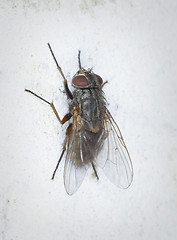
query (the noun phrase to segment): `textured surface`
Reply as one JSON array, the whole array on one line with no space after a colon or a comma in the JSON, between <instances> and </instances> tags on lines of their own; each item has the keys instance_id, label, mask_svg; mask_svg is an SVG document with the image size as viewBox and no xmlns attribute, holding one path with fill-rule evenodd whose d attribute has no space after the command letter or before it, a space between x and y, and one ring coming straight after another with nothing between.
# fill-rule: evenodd
<instances>
[{"instance_id":1,"label":"textured surface","mask_svg":"<svg viewBox=\"0 0 177 240\"><path fill-rule=\"evenodd\" d=\"M0 53L0 109L1 113L0 122L0 236L2 240L60 239L65 240L83 239L88 240L92 239L113 240L147 240L151 239L174 240L177 234L177 159L177 112L176 108L177 94L177 5L176 0L146 0L128 1L123 0L61 1L54 0L36 1L9 0L0 2L0 34L1 38ZM108 81L104 88L109 104L109 108L121 130L131 155L134 167L134 180L130 188L126 190L121 190L112 185L99 169L100 182L93 178L91 169L87 174L82 186L74 196L70 197L65 192L63 182L63 161L53 183L50 179L61 152L65 128L60 126L50 108L44 103L24 91L24 87L30 89L50 101L54 100L61 117L67 112L66 98L63 92L63 83L47 46L49 41L59 62L69 82L78 69L77 56L78 50L81 49L81 60L83 67L94 67L94 72L100 75L103 79Z\"/></svg>"}]
</instances>

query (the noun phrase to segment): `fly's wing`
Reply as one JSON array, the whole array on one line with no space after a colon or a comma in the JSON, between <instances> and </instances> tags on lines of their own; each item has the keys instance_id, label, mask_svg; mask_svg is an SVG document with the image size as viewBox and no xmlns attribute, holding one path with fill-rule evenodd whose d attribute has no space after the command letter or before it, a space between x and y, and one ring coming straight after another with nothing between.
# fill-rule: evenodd
<instances>
[{"instance_id":1,"label":"fly's wing","mask_svg":"<svg viewBox=\"0 0 177 240\"><path fill-rule=\"evenodd\" d=\"M82 129L78 131L79 130L76 130L72 129L68 139L67 146L67 150L65 162L64 173L64 183L66 191L69 195L71 195L75 193L82 183L88 168L91 166L91 162L87 161L87 151L86 153L87 140L88 139L84 138L84 133Z\"/></svg>"},{"instance_id":2,"label":"fly's wing","mask_svg":"<svg viewBox=\"0 0 177 240\"><path fill-rule=\"evenodd\" d=\"M132 181L133 175L133 169L132 164L129 153L126 146L119 128L109 111L106 108L105 119L105 132L107 135L107 137L105 141L106 147L106 159L105 163L103 167L103 170L108 178L110 179L110 181L119 187L124 188L124 189L129 187Z\"/></svg>"}]
</instances>

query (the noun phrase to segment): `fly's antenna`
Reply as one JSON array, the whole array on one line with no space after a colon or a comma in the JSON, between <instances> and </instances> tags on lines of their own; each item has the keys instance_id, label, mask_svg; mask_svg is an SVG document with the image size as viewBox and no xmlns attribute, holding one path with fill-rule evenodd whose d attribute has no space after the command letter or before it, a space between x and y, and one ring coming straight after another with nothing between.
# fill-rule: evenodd
<instances>
[{"instance_id":1,"label":"fly's antenna","mask_svg":"<svg viewBox=\"0 0 177 240\"><path fill-rule=\"evenodd\" d=\"M59 71L62 76L64 80L64 82L68 82L67 81L62 71L62 70L57 61L52 49L49 43L47 44L49 48L55 62Z\"/></svg>"},{"instance_id":2,"label":"fly's antenna","mask_svg":"<svg viewBox=\"0 0 177 240\"><path fill-rule=\"evenodd\" d=\"M81 65L80 56L81 52L79 49L78 56L79 69L81 70L82 69Z\"/></svg>"}]
</instances>

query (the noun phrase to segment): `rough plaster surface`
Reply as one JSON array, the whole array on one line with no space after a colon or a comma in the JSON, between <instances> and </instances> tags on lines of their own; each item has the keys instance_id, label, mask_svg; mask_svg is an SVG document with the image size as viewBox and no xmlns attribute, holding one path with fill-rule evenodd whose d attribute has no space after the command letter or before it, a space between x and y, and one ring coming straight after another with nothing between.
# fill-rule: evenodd
<instances>
[{"instance_id":1,"label":"rough plaster surface","mask_svg":"<svg viewBox=\"0 0 177 240\"><path fill-rule=\"evenodd\" d=\"M26 240L37 239L46 240L51 239L72 240L76 239L145 240L175 240L177 233L177 165L176 161L177 153L177 112L176 108L177 92L177 2L173 0L142 0L88 1L84 0L76 1L35 1L9 0L0 2L0 43L0 115L0 235L2 240ZM120 127L131 155L134 167L134 180L132 186L126 190L121 190L112 185L100 170L100 181L96 182L89 170L81 187L75 195L70 197L66 194L63 184L63 164L62 162L54 182L50 180L51 176L61 152L65 128L60 126L50 108L44 103L24 92L24 88L29 88L47 99L56 102L58 111L62 117L67 111L66 98L63 92L63 84L47 46L48 41L52 46L55 54L69 82L74 74L78 69L77 54L80 48L82 64L86 67L94 67L94 71L110 82L105 85L104 90L109 103L109 108Z\"/></svg>"}]
</instances>

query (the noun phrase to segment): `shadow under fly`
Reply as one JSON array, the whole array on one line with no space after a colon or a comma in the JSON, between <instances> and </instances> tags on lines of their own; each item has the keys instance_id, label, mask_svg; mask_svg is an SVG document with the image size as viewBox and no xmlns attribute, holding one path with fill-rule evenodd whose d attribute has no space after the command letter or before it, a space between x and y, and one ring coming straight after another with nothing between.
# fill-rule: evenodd
<instances>
[{"instance_id":1,"label":"shadow under fly","mask_svg":"<svg viewBox=\"0 0 177 240\"><path fill-rule=\"evenodd\" d=\"M100 166L112 183L122 188L128 188L132 182L133 174L133 169L129 153L126 146L119 128L108 109L107 109L105 97L102 89L105 83L100 76L96 74L90 69L87 70L82 67L80 59L80 52L79 50L78 59L79 69L73 77L72 80L72 84L75 89L72 93L68 87L67 80L63 72L57 61L49 43L48 46L59 71L64 81L64 86L68 101L68 113L61 119L55 108L54 104L41 97L28 89L25 90L43 101L51 107L61 125L69 122L67 129L62 152L52 176L53 180L60 162L65 154L64 179L65 191L70 195L74 194L80 186L84 178L88 168L92 167L96 178L99 179L97 167ZM105 151L99 162L97 157L102 148Z\"/></svg>"}]
</instances>

